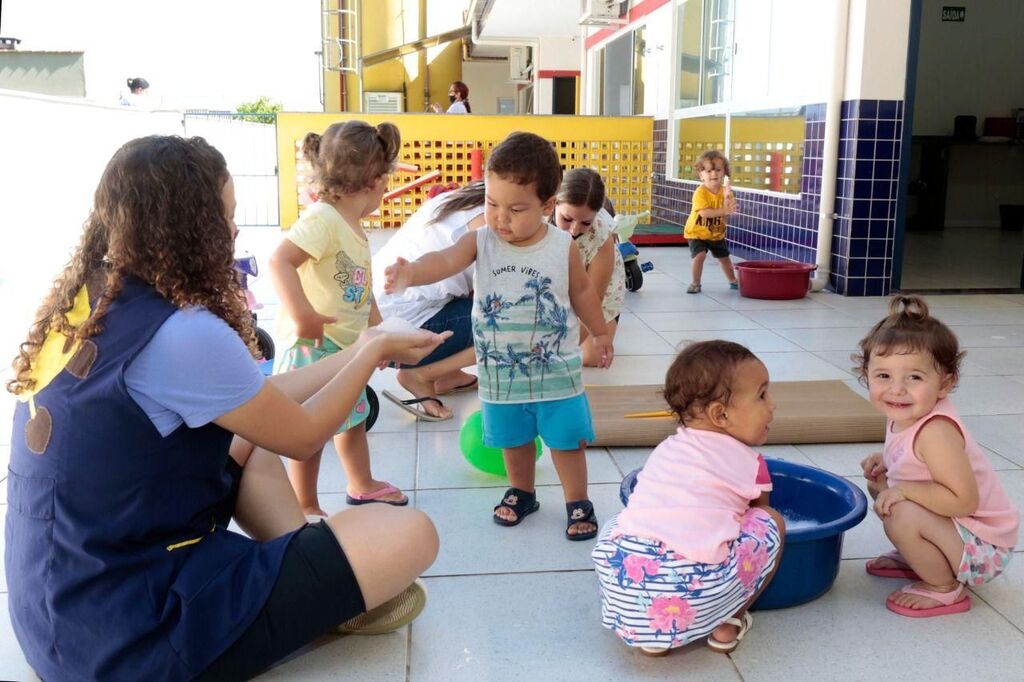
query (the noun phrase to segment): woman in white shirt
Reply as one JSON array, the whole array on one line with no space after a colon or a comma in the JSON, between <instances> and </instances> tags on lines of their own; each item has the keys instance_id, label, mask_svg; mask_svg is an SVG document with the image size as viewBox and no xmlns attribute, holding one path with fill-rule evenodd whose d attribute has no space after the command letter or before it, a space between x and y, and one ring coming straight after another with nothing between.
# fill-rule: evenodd
<instances>
[{"instance_id":1,"label":"woman in white shirt","mask_svg":"<svg viewBox=\"0 0 1024 682\"><path fill-rule=\"evenodd\" d=\"M450 85L448 96L451 103L446 113L451 114L466 114L471 113L471 107L468 100L469 94L468 86L463 81L455 81Z\"/></svg>"}]
</instances>

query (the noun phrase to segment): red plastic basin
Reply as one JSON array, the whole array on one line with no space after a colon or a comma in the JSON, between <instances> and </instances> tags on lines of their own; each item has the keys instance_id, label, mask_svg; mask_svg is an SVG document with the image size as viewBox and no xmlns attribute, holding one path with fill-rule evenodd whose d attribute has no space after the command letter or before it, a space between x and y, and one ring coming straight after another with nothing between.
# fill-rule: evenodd
<instances>
[{"instance_id":1,"label":"red plastic basin","mask_svg":"<svg viewBox=\"0 0 1024 682\"><path fill-rule=\"evenodd\" d=\"M809 275L816 269L817 265L788 261L754 260L734 264L738 274L740 294L745 297L760 299L798 299L805 296L809 288Z\"/></svg>"}]
</instances>

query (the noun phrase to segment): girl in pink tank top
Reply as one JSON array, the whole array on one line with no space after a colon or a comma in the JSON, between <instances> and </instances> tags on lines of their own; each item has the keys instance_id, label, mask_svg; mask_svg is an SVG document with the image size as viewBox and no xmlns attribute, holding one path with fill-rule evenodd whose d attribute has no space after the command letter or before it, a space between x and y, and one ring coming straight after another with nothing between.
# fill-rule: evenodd
<instances>
[{"instance_id":1,"label":"girl in pink tank top","mask_svg":"<svg viewBox=\"0 0 1024 682\"><path fill-rule=\"evenodd\" d=\"M965 428L947 397L956 385L963 355L956 337L947 326L930 315L923 299L917 296L895 296L889 305L889 315L877 324L859 344L861 352L854 356L863 381L867 383L872 403L888 416L884 452L870 455L861 462L876 512L896 550L868 562L865 570L873 575L917 580L887 596L887 608L908 617L925 617L965 612L972 605L964 585L980 585L1002 573L1018 539L1019 513L1009 499L986 456Z\"/></svg>"}]
</instances>

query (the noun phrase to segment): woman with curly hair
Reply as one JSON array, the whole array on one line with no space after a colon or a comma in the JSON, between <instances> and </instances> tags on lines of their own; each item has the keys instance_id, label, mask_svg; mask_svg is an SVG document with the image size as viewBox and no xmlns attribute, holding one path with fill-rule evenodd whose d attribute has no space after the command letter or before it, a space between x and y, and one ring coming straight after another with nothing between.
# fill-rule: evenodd
<instances>
[{"instance_id":1,"label":"woman with curly hair","mask_svg":"<svg viewBox=\"0 0 1024 682\"><path fill-rule=\"evenodd\" d=\"M307 525L277 454L300 461L313 455L345 419L375 367L385 361L416 362L443 341L445 335L366 333L351 347L309 367L265 380L253 360L254 330L232 265L234 189L222 155L200 138L150 137L127 142L112 158L102 176L79 247L45 299L14 363L15 376L7 388L18 397L11 450L5 556L11 622L28 662L42 679L246 679L332 628L369 635L406 624L422 609L426 596L416 578L436 558L437 538L433 525L420 511L387 507L359 508ZM232 517L249 536L226 529Z\"/></svg>"}]
</instances>

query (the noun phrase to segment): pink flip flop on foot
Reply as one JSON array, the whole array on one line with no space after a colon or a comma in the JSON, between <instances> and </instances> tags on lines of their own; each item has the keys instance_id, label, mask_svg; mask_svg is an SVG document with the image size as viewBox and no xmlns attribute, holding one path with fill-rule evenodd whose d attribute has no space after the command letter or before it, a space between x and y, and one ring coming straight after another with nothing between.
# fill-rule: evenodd
<instances>
[{"instance_id":1,"label":"pink flip flop on foot","mask_svg":"<svg viewBox=\"0 0 1024 682\"><path fill-rule=\"evenodd\" d=\"M965 589L963 584L959 584L956 589L949 592L940 592L914 587L910 585L901 588L900 592L928 598L937 601L940 605L935 607L918 609L900 605L895 603L891 596L887 598L886 605L889 610L906 617L921 618L954 614L966 612L971 608L971 598L964 594Z\"/></svg>"},{"instance_id":2,"label":"pink flip flop on foot","mask_svg":"<svg viewBox=\"0 0 1024 682\"><path fill-rule=\"evenodd\" d=\"M360 505L372 503L379 503L388 504L394 506L406 506L409 501L407 495L403 501L395 501L380 499L389 494L402 492L398 488L390 484L386 484L385 486L377 490L368 493L346 494L346 501L348 505Z\"/></svg>"}]
</instances>

